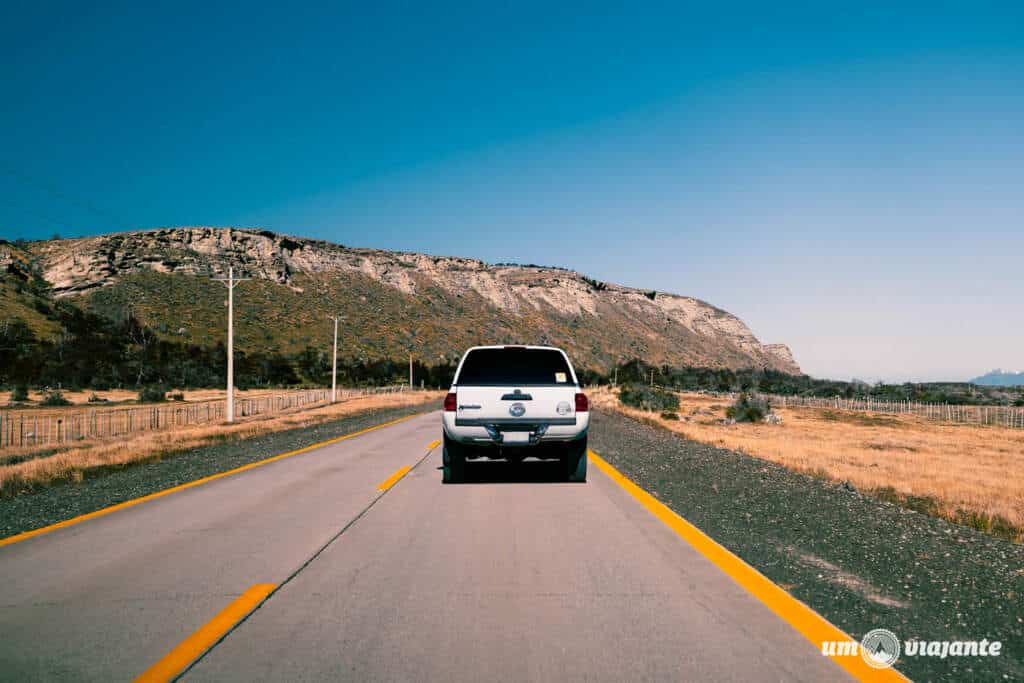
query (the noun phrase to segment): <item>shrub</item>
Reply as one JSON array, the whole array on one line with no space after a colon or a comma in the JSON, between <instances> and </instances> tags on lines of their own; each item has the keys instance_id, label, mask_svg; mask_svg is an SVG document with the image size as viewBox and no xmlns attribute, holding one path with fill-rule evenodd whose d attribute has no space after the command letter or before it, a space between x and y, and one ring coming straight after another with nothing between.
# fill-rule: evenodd
<instances>
[{"instance_id":1,"label":"shrub","mask_svg":"<svg viewBox=\"0 0 1024 683\"><path fill-rule=\"evenodd\" d=\"M183 392L178 392L168 394L167 398L174 401L184 401L185 399Z\"/></svg>"},{"instance_id":2,"label":"shrub","mask_svg":"<svg viewBox=\"0 0 1024 683\"><path fill-rule=\"evenodd\" d=\"M667 411L661 413L661 419L669 421L679 421L679 415L674 412Z\"/></svg>"},{"instance_id":3,"label":"shrub","mask_svg":"<svg viewBox=\"0 0 1024 683\"><path fill-rule=\"evenodd\" d=\"M162 402L165 401L166 388L161 385L146 385L140 391L138 397L139 402L144 403Z\"/></svg>"},{"instance_id":4,"label":"shrub","mask_svg":"<svg viewBox=\"0 0 1024 683\"><path fill-rule=\"evenodd\" d=\"M638 384L622 386L618 399L625 405L649 411L676 411L679 407L678 396L674 393L661 389Z\"/></svg>"},{"instance_id":5,"label":"shrub","mask_svg":"<svg viewBox=\"0 0 1024 683\"><path fill-rule=\"evenodd\" d=\"M749 395L751 394L742 393L733 404L726 411L726 416L738 422L761 422L770 411L770 405L768 401L762 397Z\"/></svg>"},{"instance_id":6,"label":"shrub","mask_svg":"<svg viewBox=\"0 0 1024 683\"><path fill-rule=\"evenodd\" d=\"M29 400L28 387L22 384L14 386L11 397L11 402L23 402Z\"/></svg>"},{"instance_id":7,"label":"shrub","mask_svg":"<svg viewBox=\"0 0 1024 683\"><path fill-rule=\"evenodd\" d=\"M71 405L71 402L66 399L61 390L49 390L40 405L47 406L66 406Z\"/></svg>"}]
</instances>

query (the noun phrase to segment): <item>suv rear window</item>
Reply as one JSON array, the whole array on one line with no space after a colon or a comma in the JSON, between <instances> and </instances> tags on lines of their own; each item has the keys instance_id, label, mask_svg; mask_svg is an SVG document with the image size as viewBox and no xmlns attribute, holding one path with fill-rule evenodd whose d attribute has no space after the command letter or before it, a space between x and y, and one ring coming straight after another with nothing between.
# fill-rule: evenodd
<instances>
[{"instance_id":1,"label":"suv rear window","mask_svg":"<svg viewBox=\"0 0 1024 683\"><path fill-rule=\"evenodd\" d=\"M548 385L570 385L574 384L572 374L563 354L555 350L518 348L497 348L471 350L464 361L456 383L461 386L503 386Z\"/></svg>"}]
</instances>

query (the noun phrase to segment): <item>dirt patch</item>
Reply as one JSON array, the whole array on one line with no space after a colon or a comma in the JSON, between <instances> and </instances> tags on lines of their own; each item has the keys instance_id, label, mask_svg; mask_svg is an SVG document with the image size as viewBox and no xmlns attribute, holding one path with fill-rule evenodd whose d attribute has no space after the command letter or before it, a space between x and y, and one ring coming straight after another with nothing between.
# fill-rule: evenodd
<instances>
[{"instance_id":1,"label":"dirt patch","mask_svg":"<svg viewBox=\"0 0 1024 683\"><path fill-rule=\"evenodd\" d=\"M790 546L786 551L793 554L809 565L822 571L821 578L858 594L870 601L886 607L903 608L909 607L911 603L884 595L880 590L861 577L846 571L828 561L809 553L803 552Z\"/></svg>"},{"instance_id":2,"label":"dirt patch","mask_svg":"<svg viewBox=\"0 0 1024 683\"><path fill-rule=\"evenodd\" d=\"M853 411L842 411L825 409L820 411L821 419L830 422L843 422L849 424L868 426L880 426L899 427L904 426L898 418L861 413Z\"/></svg>"},{"instance_id":3,"label":"dirt patch","mask_svg":"<svg viewBox=\"0 0 1024 683\"><path fill-rule=\"evenodd\" d=\"M864 448L881 451L894 451L917 452L921 449L916 447L907 445L890 442L864 443Z\"/></svg>"}]
</instances>

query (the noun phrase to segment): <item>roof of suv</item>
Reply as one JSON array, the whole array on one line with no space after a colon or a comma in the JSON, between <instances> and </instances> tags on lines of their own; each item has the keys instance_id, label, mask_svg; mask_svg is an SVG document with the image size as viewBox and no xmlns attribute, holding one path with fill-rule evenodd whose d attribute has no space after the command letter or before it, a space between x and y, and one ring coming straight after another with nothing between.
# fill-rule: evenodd
<instances>
[{"instance_id":1,"label":"roof of suv","mask_svg":"<svg viewBox=\"0 0 1024 683\"><path fill-rule=\"evenodd\" d=\"M511 348L541 350L548 350L559 351L565 354L564 350L558 347L550 346L531 345L511 344L507 344L503 345L487 345L470 347L466 352L482 349L500 349Z\"/></svg>"}]
</instances>

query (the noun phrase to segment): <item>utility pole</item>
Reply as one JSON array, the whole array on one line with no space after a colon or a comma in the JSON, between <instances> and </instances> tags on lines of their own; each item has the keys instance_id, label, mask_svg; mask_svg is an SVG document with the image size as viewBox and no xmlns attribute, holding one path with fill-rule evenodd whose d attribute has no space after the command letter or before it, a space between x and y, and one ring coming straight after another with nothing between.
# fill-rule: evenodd
<instances>
[{"instance_id":1,"label":"utility pole","mask_svg":"<svg viewBox=\"0 0 1024 683\"><path fill-rule=\"evenodd\" d=\"M336 402L336 382L337 360L337 346L338 324L339 320L348 318L346 316L333 316L334 325L333 346L332 377L332 386L331 401L332 403Z\"/></svg>"},{"instance_id":2,"label":"utility pole","mask_svg":"<svg viewBox=\"0 0 1024 683\"><path fill-rule=\"evenodd\" d=\"M229 267L229 276L225 278L212 278L225 284L228 290L228 322L227 345L227 403L226 418L229 423L234 421L234 384L233 361L233 291L236 285L251 278L234 278L233 273L233 267Z\"/></svg>"},{"instance_id":3,"label":"utility pole","mask_svg":"<svg viewBox=\"0 0 1024 683\"><path fill-rule=\"evenodd\" d=\"M413 365L413 351L415 347L416 330L410 330L408 337L409 359L409 384L410 390L414 390Z\"/></svg>"},{"instance_id":4,"label":"utility pole","mask_svg":"<svg viewBox=\"0 0 1024 683\"><path fill-rule=\"evenodd\" d=\"M332 370L332 386L331 401L332 403L336 402L336 381L337 359L337 342L338 318L334 317L333 351Z\"/></svg>"}]
</instances>

